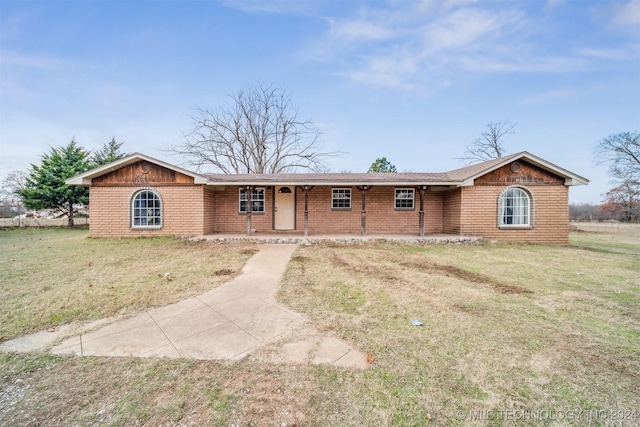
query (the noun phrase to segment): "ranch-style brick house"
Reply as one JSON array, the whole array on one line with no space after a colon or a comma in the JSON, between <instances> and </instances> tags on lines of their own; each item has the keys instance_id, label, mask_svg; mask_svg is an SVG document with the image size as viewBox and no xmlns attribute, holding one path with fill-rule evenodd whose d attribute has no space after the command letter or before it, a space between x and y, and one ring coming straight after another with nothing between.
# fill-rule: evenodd
<instances>
[{"instance_id":1,"label":"ranch-style brick house","mask_svg":"<svg viewBox=\"0 0 640 427\"><path fill-rule=\"evenodd\" d=\"M308 236L334 234L401 234L419 236L442 233L509 241L522 241L555 244L569 244L568 190L571 185L587 185L588 180L527 152L521 152L447 172L436 173L321 173L243 174L199 174L138 153L68 179L66 184L90 186L90 236L97 237L148 236L156 235L199 236L220 233L251 234L288 233Z\"/></svg>"}]
</instances>

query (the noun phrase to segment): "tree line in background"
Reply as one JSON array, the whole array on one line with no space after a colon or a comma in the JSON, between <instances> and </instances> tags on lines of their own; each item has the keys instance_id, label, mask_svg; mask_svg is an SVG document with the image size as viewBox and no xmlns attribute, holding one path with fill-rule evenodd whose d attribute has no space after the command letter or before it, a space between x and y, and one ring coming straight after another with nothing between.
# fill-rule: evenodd
<instances>
[{"instance_id":1,"label":"tree line in background","mask_svg":"<svg viewBox=\"0 0 640 427\"><path fill-rule=\"evenodd\" d=\"M73 139L65 146L57 148L51 148L48 153L43 154L39 165L32 164L29 172L13 171L3 181L2 190L0 195L2 199L1 205L3 216L10 216L19 215L26 209L36 210L47 209L54 209L68 217L68 227L74 227L74 212L79 205L87 205L89 201L89 188L78 186L72 186L65 184L65 180L73 176L119 159L127 155L119 150L124 142L117 142L114 137L110 142L104 144L102 148L91 153L82 147Z\"/></svg>"}]
</instances>

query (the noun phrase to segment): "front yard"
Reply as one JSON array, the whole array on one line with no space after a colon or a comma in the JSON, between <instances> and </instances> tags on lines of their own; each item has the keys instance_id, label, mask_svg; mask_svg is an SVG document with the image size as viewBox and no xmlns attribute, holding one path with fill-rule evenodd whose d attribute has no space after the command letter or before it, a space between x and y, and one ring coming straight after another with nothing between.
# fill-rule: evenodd
<instances>
[{"instance_id":1,"label":"front yard","mask_svg":"<svg viewBox=\"0 0 640 427\"><path fill-rule=\"evenodd\" d=\"M516 244L428 245L369 244L348 246L325 244L299 248L292 259L280 289L279 301L306 315L319 330L350 342L373 357L372 365L363 371L323 366L269 364L251 356L237 363L163 359L60 357L38 354L0 354L0 424L15 425L299 425L405 426L420 425L637 425L640 421L640 241L636 229L619 233L605 230L572 233L570 247ZM225 245L161 239L86 240L84 231L49 230L0 231L0 335L9 338L64 322L138 311L202 292L229 278L252 253L252 245ZM424 326L410 324L418 318ZM173 281L163 278L170 271Z\"/></svg>"}]
</instances>

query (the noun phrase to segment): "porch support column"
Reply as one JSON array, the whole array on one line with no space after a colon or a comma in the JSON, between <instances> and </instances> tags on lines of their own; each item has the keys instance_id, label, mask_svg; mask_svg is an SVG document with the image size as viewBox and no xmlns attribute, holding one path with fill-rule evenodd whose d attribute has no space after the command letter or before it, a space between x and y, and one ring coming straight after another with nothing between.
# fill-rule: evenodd
<instances>
[{"instance_id":1,"label":"porch support column","mask_svg":"<svg viewBox=\"0 0 640 427\"><path fill-rule=\"evenodd\" d=\"M423 185L418 188L420 196L419 217L419 236L424 236L424 213L425 215L424 208L424 197L425 191L428 187Z\"/></svg>"},{"instance_id":2,"label":"porch support column","mask_svg":"<svg viewBox=\"0 0 640 427\"><path fill-rule=\"evenodd\" d=\"M252 196L253 186L248 185L246 188L246 231L248 236L252 235L251 234L252 226L252 201L251 203Z\"/></svg>"},{"instance_id":3,"label":"porch support column","mask_svg":"<svg viewBox=\"0 0 640 427\"><path fill-rule=\"evenodd\" d=\"M304 236L307 237L308 235L308 198L309 193L314 187L312 186L306 185L302 187L300 187L304 192Z\"/></svg>"},{"instance_id":4,"label":"porch support column","mask_svg":"<svg viewBox=\"0 0 640 427\"><path fill-rule=\"evenodd\" d=\"M368 186L364 185L365 186L358 187L361 191L362 204L361 213L361 235L366 235L366 193L369 189Z\"/></svg>"}]
</instances>

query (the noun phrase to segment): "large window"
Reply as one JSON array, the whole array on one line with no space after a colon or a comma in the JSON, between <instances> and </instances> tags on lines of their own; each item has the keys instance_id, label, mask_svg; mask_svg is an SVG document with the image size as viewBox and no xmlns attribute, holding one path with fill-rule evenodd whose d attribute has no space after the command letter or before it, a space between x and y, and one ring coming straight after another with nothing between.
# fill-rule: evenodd
<instances>
[{"instance_id":1,"label":"large window","mask_svg":"<svg viewBox=\"0 0 640 427\"><path fill-rule=\"evenodd\" d=\"M351 209L351 188L333 188L332 191L332 209Z\"/></svg>"},{"instance_id":2,"label":"large window","mask_svg":"<svg viewBox=\"0 0 640 427\"><path fill-rule=\"evenodd\" d=\"M136 193L132 200L132 228L158 228L162 227L162 202L158 194L151 190L143 190Z\"/></svg>"},{"instance_id":3,"label":"large window","mask_svg":"<svg viewBox=\"0 0 640 427\"><path fill-rule=\"evenodd\" d=\"M395 209L414 209L414 189L400 188L395 190Z\"/></svg>"},{"instance_id":4,"label":"large window","mask_svg":"<svg viewBox=\"0 0 640 427\"><path fill-rule=\"evenodd\" d=\"M530 218L530 206L531 204L530 197L526 191L520 188L508 188L500 195L499 204L499 225L504 228L515 227L528 227L531 225Z\"/></svg>"},{"instance_id":5,"label":"large window","mask_svg":"<svg viewBox=\"0 0 640 427\"><path fill-rule=\"evenodd\" d=\"M265 213L265 189L261 188L253 189L249 197L248 193L246 189L241 188L239 194L239 213L247 213L248 209L250 209L252 213Z\"/></svg>"}]
</instances>

